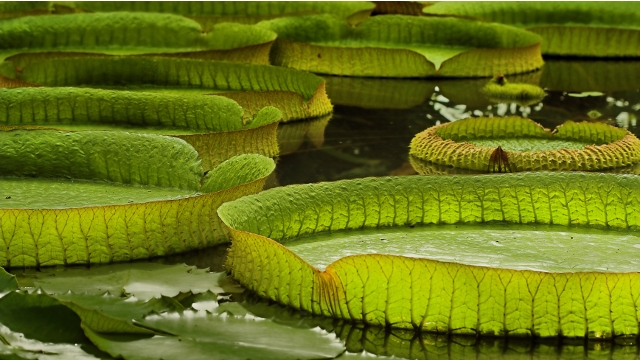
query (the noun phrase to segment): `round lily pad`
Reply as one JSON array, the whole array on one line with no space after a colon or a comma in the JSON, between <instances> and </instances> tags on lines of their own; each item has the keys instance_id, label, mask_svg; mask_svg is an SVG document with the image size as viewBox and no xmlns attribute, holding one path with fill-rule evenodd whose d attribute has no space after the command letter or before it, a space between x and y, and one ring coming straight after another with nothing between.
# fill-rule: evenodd
<instances>
[{"instance_id":1,"label":"round lily pad","mask_svg":"<svg viewBox=\"0 0 640 360\"><path fill-rule=\"evenodd\" d=\"M272 52L272 64L326 74L355 76L390 77L480 77L527 72L540 68L543 63L539 48L541 38L534 34L509 26L456 18L434 17L417 17L397 15L386 15L369 18L354 28L342 19L328 15L317 15L276 19L263 22L258 25L279 34Z\"/></svg>"},{"instance_id":2,"label":"round lily pad","mask_svg":"<svg viewBox=\"0 0 640 360\"><path fill-rule=\"evenodd\" d=\"M242 155L231 158L205 175L197 151L183 140L166 136L108 131L63 132L65 131L4 128L0 133L0 241L0 265L8 267L106 263L165 255L211 246L227 240L227 234L221 227L215 211L222 202L261 190L263 183L274 167L273 160L259 155Z\"/></svg>"},{"instance_id":3,"label":"round lily pad","mask_svg":"<svg viewBox=\"0 0 640 360\"><path fill-rule=\"evenodd\" d=\"M436 164L478 171L493 172L536 171L540 170L591 171L626 167L640 162L640 141L629 131L604 124L584 122L580 123L569 121L556 128L553 132L530 120L518 117L485 118L480 117L461 120L432 127L416 135L410 144L410 154L420 159Z\"/></svg>"},{"instance_id":4,"label":"round lily pad","mask_svg":"<svg viewBox=\"0 0 640 360\"><path fill-rule=\"evenodd\" d=\"M225 204L217 211L233 237L226 265L235 279L259 295L289 306L316 314L379 326L452 334L522 337L631 338L637 337L640 285L640 268L630 255L640 251L640 180L637 176L583 173L542 172L475 176L413 176L363 179L275 188Z\"/></svg>"},{"instance_id":5,"label":"round lily pad","mask_svg":"<svg viewBox=\"0 0 640 360\"><path fill-rule=\"evenodd\" d=\"M223 161L240 154L255 153L270 157L278 155L276 133L277 123L281 116L280 111L272 107L261 109L254 117L246 118L241 107L231 99L219 96L205 96L181 94L134 92L81 88L58 88L28 87L17 89L0 89L0 125L13 126L39 126L73 131L92 130L116 130L132 132L176 136L186 141L198 151L205 171L212 169Z\"/></svg>"}]
</instances>

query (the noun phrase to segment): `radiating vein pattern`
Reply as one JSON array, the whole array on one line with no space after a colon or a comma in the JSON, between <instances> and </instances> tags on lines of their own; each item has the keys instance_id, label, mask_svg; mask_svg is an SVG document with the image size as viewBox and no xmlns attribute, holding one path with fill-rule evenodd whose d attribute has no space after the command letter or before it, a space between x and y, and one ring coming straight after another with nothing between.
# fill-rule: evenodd
<instances>
[{"instance_id":1,"label":"radiating vein pattern","mask_svg":"<svg viewBox=\"0 0 640 360\"><path fill-rule=\"evenodd\" d=\"M483 267L416 258L377 254L349 256L332 263L322 273L281 244L303 235L326 231L412 225L501 222L593 227L635 233L640 230L640 178L632 176L579 173L524 173L511 175L375 178L285 187L270 190L225 204L218 210L222 220L231 230L233 240L227 265L236 279L260 295L290 306L317 314L377 325L445 333L518 336L607 338L638 335L638 317L640 313L640 273L565 272L546 272Z\"/></svg>"}]
</instances>

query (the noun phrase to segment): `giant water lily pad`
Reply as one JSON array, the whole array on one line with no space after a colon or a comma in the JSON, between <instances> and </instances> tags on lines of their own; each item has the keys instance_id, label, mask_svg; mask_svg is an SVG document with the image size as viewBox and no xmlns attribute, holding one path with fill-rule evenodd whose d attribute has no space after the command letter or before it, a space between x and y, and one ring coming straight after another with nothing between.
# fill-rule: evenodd
<instances>
[{"instance_id":1,"label":"giant water lily pad","mask_svg":"<svg viewBox=\"0 0 640 360\"><path fill-rule=\"evenodd\" d=\"M219 214L231 232L233 238L227 264L234 278L259 295L311 313L374 325L434 332L475 335L612 338L638 335L637 296L640 292L638 266L629 255L640 251L640 216L640 177L581 173L524 173L511 175L373 178L277 188L230 202L220 207ZM300 247L302 242L322 247L324 256L308 259ZM343 257L324 267L318 260L329 260L338 250Z\"/></svg>"},{"instance_id":2,"label":"giant water lily pad","mask_svg":"<svg viewBox=\"0 0 640 360\"><path fill-rule=\"evenodd\" d=\"M214 211L222 202L260 190L266 177L274 168L273 160L256 154L236 156L204 175L196 150L181 139L155 135L100 131L66 132L47 130L10 130L0 132L0 240L3 244L0 259L1 266L44 266L60 264L92 264L152 257L202 248L226 241L227 236Z\"/></svg>"},{"instance_id":3,"label":"giant water lily pad","mask_svg":"<svg viewBox=\"0 0 640 360\"><path fill-rule=\"evenodd\" d=\"M640 141L629 131L601 123L576 123L569 121L559 127L553 132L530 120L518 117L488 118L481 117L461 120L432 127L416 135L410 144L410 154L420 159L441 165L488 172L545 170L590 171L626 167L640 162Z\"/></svg>"},{"instance_id":4,"label":"giant water lily pad","mask_svg":"<svg viewBox=\"0 0 640 360\"><path fill-rule=\"evenodd\" d=\"M640 4L628 2L499 2L488 4L480 2L443 2L424 8L425 13L435 15L454 15L482 19L517 26L538 34L543 38L542 47L542 54L570 56L615 57L640 57Z\"/></svg>"},{"instance_id":5,"label":"giant water lily pad","mask_svg":"<svg viewBox=\"0 0 640 360\"><path fill-rule=\"evenodd\" d=\"M6 20L0 24L0 58L4 59L11 55L24 52L75 51L115 54L161 54L165 56L191 57L212 60L226 60L268 64L269 51L276 36L273 32L252 26L237 24L219 24L204 34L200 25L194 21L177 15L150 13L134 13L123 12L117 13L76 14L49 16L30 16Z\"/></svg>"},{"instance_id":6,"label":"giant water lily pad","mask_svg":"<svg viewBox=\"0 0 640 360\"><path fill-rule=\"evenodd\" d=\"M322 78L306 72L272 66L158 57L98 56L56 54L45 57L26 55L12 59L11 64L17 68L16 79L24 82L54 87L65 86L85 86L149 92L163 92L201 94L215 94L231 98L240 104L244 110L244 117L251 117L266 106L273 106L282 111L284 121L317 117L331 113L332 105L325 92L325 84Z\"/></svg>"},{"instance_id":7,"label":"giant water lily pad","mask_svg":"<svg viewBox=\"0 0 640 360\"><path fill-rule=\"evenodd\" d=\"M331 13L346 19L351 23L357 23L368 17L374 7L372 2L357 2L337 1L329 3L325 2L309 1L283 2L257 2L253 1L241 2L218 1L214 2L182 1L174 1L122 2L118 3L101 1L95 2L76 2L71 5L78 9L106 12L125 11L168 13L183 15L195 20L206 28L213 24L224 22L233 22L251 24L264 20L295 15L321 13Z\"/></svg>"},{"instance_id":8,"label":"giant water lily pad","mask_svg":"<svg viewBox=\"0 0 640 360\"><path fill-rule=\"evenodd\" d=\"M205 171L236 155L254 153L272 157L278 154L276 134L277 123L281 116L280 111L272 107L264 108L252 117L243 119L243 109L235 102L225 97L159 93L130 92L94 89L64 88L41 88L0 89L0 125L13 126L39 126L76 131L85 130L115 130L176 136L186 141L198 151Z\"/></svg>"},{"instance_id":9,"label":"giant water lily pad","mask_svg":"<svg viewBox=\"0 0 640 360\"><path fill-rule=\"evenodd\" d=\"M426 17L415 17L396 15L379 16L367 19L355 28L350 27L344 20L327 15L317 15L277 19L263 22L258 25L279 34L272 52L272 64L326 74L357 76L390 77L476 77L527 72L540 68L543 63L539 49L541 38L534 34L508 26L454 18Z\"/></svg>"}]
</instances>

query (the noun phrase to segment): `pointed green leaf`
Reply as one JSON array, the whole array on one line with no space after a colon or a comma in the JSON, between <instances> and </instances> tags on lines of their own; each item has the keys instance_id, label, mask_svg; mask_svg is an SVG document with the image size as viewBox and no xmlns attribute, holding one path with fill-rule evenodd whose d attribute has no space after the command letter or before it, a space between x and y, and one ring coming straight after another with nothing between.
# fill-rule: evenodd
<instances>
[{"instance_id":1,"label":"pointed green leaf","mask_svg":"<svg viewBox=\"0 0 640 360\"><path fill-rule=\"evenodd\" d=\"M543 38L542 47L542 54L570 56L615 57L640 56L640 4L633 2L553 2L497 2L489 4L478 2L442 2L425 8L423 13L437 15L452 15L482 19L517 26L538 34Z\"/></svg>"},{"instance_id":2,"label":"pointed green leaf","mask_svg":"<svg viewBox=\"0 0 640 360\"><path fill-rule=\"evenodd\" d=\"M33 280L33 285L41 288L49 294L64 294L70 291L80 294L87 294L100 295L107 292L114 296L131 295L140 300L148 300L162 296L173 297L179 294L188 292L197 293L212 291L216 293L225 293L235 290L227 286L223 288L218 284L223 284L226 277L225 273L213 273L190 266L182 265L164 265L152 263L131 263L85 268L65 268L61 271L56 269L45 271Z\"/></svg>"},{"instance_id":3,"label":"pointed green leaf","mask_svg":"<svg viewBox=\"0 0 640 360\"><path fill-rule=\"evenodd\" d=\"M638 333L636 294L640 293L640 277L637 266L628 256L640 247L637 232L640 227L640 177L579 173L523 173L510 175L375 178L275 188L225 204L219 210L220 216L229 227L233 238L227 265L236 280L259 295L289 306L316 314L381 326L467 335L612 338L634 338ZM327 265L324 272L308 263L306 255L294 249L313 234L306 243L325 254L319 257L326 265L340 248L338 256L349 255ZM498 228L503 223L532 225L523 226ZM476 228L466 228L457 224L476 224ZM415 232L417 236L411 241L407 234Z\"/></svg>"},{"instance_id":4,"label":"pointed green leaf","mask_svg":"<svg viewBox=\"0 0 640 360\"><path fill-rule=\"evenodd\" d=\"M52 297L43 293L28 294L23 292L11 292L0 298L0 323L15 332L22 333L27 338L50 343L88 343L80 327L80 320L77 315Z\"/></svg>"},{"instance_id":5,"label":"pointed green leaf","mask_svg":"<svg viewBox=\"0 0 640 360\"><path fill-rule=\"evenodd\" d=\"M76 51L115 54L165 54L165 56L182 56L214 60L235 60L245 62L268 63L269 50L276 37L274 33L254 26L237 24L221 24L214 27L208 33L203 33L201 26L195 21L179 16L168 14L118 12L114 13L91 13L48 16L29 16L6 20L0 23L0 58L4 59L11 55L23 52ZM109 36L105 35L108 30Z\"/></svg>"},{"instance_id":6,"label":"pointed green leaf","mask_svg":"<svg viewBox=\"0 0 640 360\"><path fill-rule=\"evenodd\" d=\"M182 311L180 305L172 299L164 297L160 299L154 298L148 301L135 300L137 298L125 298L103 294L101 297L94 294L80 294L69 293L56 295L55 298L77 314L82 321L83 326L91 329L96 332L104 333L133 334L145 334L154 335L153 331L133 325L133 319L140 319L150 314L160 313L168 311Z\"/></svg>"},{"instance_id":7,"label":"pointed green leaf","mask_svg":"<svg viewBox=\"0 0 640 360\"><path fill-rule=\"evenodd\" d=\"M247 120L267 106L273 106L282 111L282 121L310 118L328 114L332 111L332 106L325 92L324 80L317 76L301 71L266 65L255 65L185 59L146 57L129 57L125 56L111 57L74 56L40 59L26 55L21 58L21 63L16 65L20 71L17 76L19 80L47 86L73 86L110 87L124 90L145 91L180 92L188 91L192 93L209 94L215 93L233 99L241 105Z\"/></svg>"},{"instance_id":8,"label":"pointed green leaf","mask_svg":"<svg viewBox=\"0 0 640 360\"><path fill-rule=\"evenodd\" d=\"M357 76L396 77L478 77L527 72L540 68L543 63L539 49L541 38L534 34L508 26L455 18L425 17L415 17L396 15L377 16L366 20L353 29L342 19L328 15L283 18L263 22L258 25L278 33L272 54L272 64L326 74Z\"/></svg>"},{"instance_id":9,"label":"pointed green leaf","mask_svg":"<svg viewBox=\"0 0 640 360\"><path fill-rule=\"evenodd\" d=\"M14 291L18 289L18 284L15 276L8 273L2 268L0 266L0 297L10 292Z\"/></svg>"}]
</instances>

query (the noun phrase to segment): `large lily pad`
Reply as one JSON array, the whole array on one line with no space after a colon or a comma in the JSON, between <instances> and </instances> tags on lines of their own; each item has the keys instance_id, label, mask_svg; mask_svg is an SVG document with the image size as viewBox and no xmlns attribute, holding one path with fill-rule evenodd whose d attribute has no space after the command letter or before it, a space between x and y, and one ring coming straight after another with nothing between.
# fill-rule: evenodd
<instances>
[{"instance_id":1,"label":"large lily pad","mask_svg":"<svg viewBox=\"0 0 640 360\"><path fill-rule=\"evenodd\" d=\"M116 13L76 14L49 16L30 16L6 20L0 23L0 58L4 59L11 55L23 52L75 51L117 54L156 54L164 56L190 57L211 60L227 60L268 64L270 48L276 37L274 33L254 26L227 23L215 26L205 34L200 25L194 21L178 15L150 13L134 13L122 12Z\"/></svg>"},{"instance_id":2,"label":"large lily pad","mask_svg":"<svg viewBox=\"0 0 640 360\"><path fill-rule=\"evenodd\" d=\"M256 154L236 156L204 175L196 150L183 140L155 135L100 131L66 132L47 130L18 130L0 131L0 194L0 240L3 244L0 259L1 266L44 266L60 264L92 264L152 257L206 247L228 240L215 213L220 203L260 190L266 177L274 168L273 160ZM218 183L221 178L232 187L220 189ZM231 167L236 171L226 172Z\"/></svg>"},{"instance_id":3,"label":"large lily pad","mask_svg":"<svg viewBox=\"0 0 640 360\"><path fill-rule=\"evenodd\" d=\"M259 295L308 312L381 326L475 335L606 338L638 335L636 294L640 293L640 277L637 265L631 261L619 264L615 261L638 251L640 222L640 177L579 173L524 173L515 175L375 178L275 188L225 204L218 211L233 237L227 265L235 279ZM324 244L325 259L339 247L352 253L330 264L322 271L306 261L304 256L288 248L305 239L311 244L317 235ZM553 259L547 258L548 251L525 255L499 262L480 248L501 249L500 245L515 252L545 247L557 253ZM453 243L466 246L477 241L474 256L456 255L445 249ZM413 250L399 249L403 235L415 231L423 235L413 242ZM373 255L361 243L362 231L386 233L366 236L367 242L376 243ZM459 224L489 224L483 234ZM571 245L593 250L586 261ZM497 225L522 224L515 230L495 231ZM438 231L446 226L452 235L447 242Z\"/></svg>"},{"instance_id":4,"label":"large lily pad","mask_svg":"<svg viewBox=\"0 0 640 360\"><path fill-rule=\"evenodd\" d=\"M182 1L178 2L174 1L161 2L157 1L139 2L121 2L117 3L111 2L97 1L95 2L76 2L72 5L78 9L107 12L122 11L138 11L162 13L172 13L186 16L200 22L205 28L212 24L224 22L233 22L251 24L264 20L295 15L321 13L329 13L346 19L351 23L357 23L368 17L375 5L370 2L349 2L343 1L327 2L307 1L285 2L256 2L252 1L242 2L217 1L213 2Z\"/></svg>"},{"instance_id":5,"label":"large lily pad","mask_svg":"<svg viewBox=\"0 0 640 360\"><path fill-rule=\"evenodd\" d=\"M640 57L640 4L631 2L498 2L487 4L479 2L443 2L425 8L423 11L428 14L439 15L453 15L478 18L521 27L538 34L543 38L542 49L543 54L569 56L618 57Z\"/></svg>"},{"instance_id":6,"label":"large lily pad","mask_svg":"<svg viewBox=\"0 0 640 360\"><path fill-rule=\"evenodd\" d=\"M260 110L253 118L243 119L243 110L237 103L225 97L156 93L139 93L94 89L62 88L22 88L20 89L0 89L0 125L15 126L41 126L69 130L121 130L133 132L169 135L181 138L191 144L199 153L205 171L213 168L223 161L240 154L255 153L270 157L276 156L278 152L276 133L277 123L280 118L280 111L271 107Z\"/></svg>"},{"instance_id":7,"label":"large lily pad","mask_svg":"<svg viewBox=\"0 0 640 360\"><path fill-rule=\"evenodd\" d=\"M331 113L332 105L325 92L325 84L322 78L306 72L265 65L253 65L224 62L152 57L141 57L121 56L115 57L55 54L44 58L27 54L12 60L19 71L15 74L18 80L30 83L56 87L63 86L81 86L115 88L123 90L155 92L171 92L199 94L213 94L229 97L237 102L244 108L244 117L251 117L266 106L274 106L282 111L282 120L286 121L317 117Z\"/></svg>"},{"instance_id":8,"label":"large lily pad","mask_svg":"<svg viewBox=\"0 0 640 360\"><path fill-rule=\"evenodd\" d=\"M426 17L415 17L396 15L379 16L367 19L355 28L350 27L344 20L328 15L319 15L277 19L263 22L258 25L279 34L272 52L272 64L326 74L357 76L392 77L480 77L527 72L540 68L543 63L539 49L541 38L534 34L508 26L454 18Z\"/></svg>"},{"instance_id":9,"label":"large lily pad","mask_svg":"<svg viewBox=\"0 0 640 360\"><path fill-rule=\"evenodd\" d=\"M419 158L436 164L486 172L546 170L589 171L626 167L640 162L640 141L629 131L601 123L576 123L569 121L559 127L553 132L530 120L518 117L490 118L471 118L432 127L416 135L410 144L410 154Z\"/></svg>"}]
</instances>

